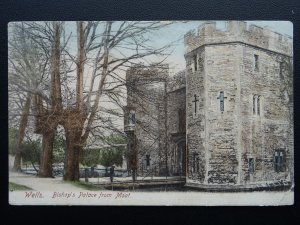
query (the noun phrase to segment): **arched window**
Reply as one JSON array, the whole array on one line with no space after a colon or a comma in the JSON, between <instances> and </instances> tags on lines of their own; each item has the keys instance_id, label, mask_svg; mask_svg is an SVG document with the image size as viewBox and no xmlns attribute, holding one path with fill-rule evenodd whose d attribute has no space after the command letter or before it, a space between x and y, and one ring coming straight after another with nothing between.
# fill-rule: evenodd
<instances>
[{"instance_id":1,"label":"arched window","mask_svg":"<svg viewBox=\"0 0 300 225\"><path fill-rule=\"evenodd\" d=\"M254 94L253 99L253 115L257 114L256 113L256 97Z\"/></svg>"},{"instance_id":2,"label":"arched window","mask_svg":"<svg viewBox=\"0 0 300 225\"><path fill-rule=\"evenodd\" d=\"M203 58L199 57L198 61L198 65L199 71L203 71L204 66L203 63Z\"/></svg>"},{"instance_id":3,"label":"arched window","mask_svg":"<svg viewBox=\"0 0 300 225\"><path fill-rule=\"evenodd\" d=\"M135 111L131 110L130 109L129 116L129 124L135 124L136 120L135 122Z\"/></svg>"},{"instance_id":4,"label":"arched window","mask_svg":"<svg viewBox=\"0 0 300 225\"><path fill-rule=\"evenodd\" d=\"M283 66L284 66L283 62L279 62L279 75L282 76L283 74Z\"/></svg>"},{"instance_id":5,"label":"arched window","mask_svg":"<svg viewBox=\"0 0 300 225\"><path fill-rule=\"evenodd\" d=\"M261 99L262 99L260 95L253 95L252 104L253 115L257 115L260 116L261 114L261 102L262 104Z\"/></svg>"},{"instance_id":6,"label":"arched window","mask_svg":"<svg viewBox=\"0 0 300 225\"><path fill-rule=\"evenodd\" d=\"M258 96L257 99L257 115L260 115L260 96Z\"/></svg>"},{"instance_id":7,"label":"arched window","mask_svg":"<svg viewBox=\"0 0 300 225\"><path fill-rule=\"evenodd\" d=\"M249 158L249 172L250 174L254 174L255 168L255 163L254 158Z\"/></svg>"},{"instance_id":8,"label":"arched window","mask_svg":"<svg viewBox=\"0 0 300 225\"><path fill-rule=\"evenodd\" d=\"M258 55L254 55L254 69L255 71L259 71L259 56Z\"/></svg>"},{"instance_id":9,"label":"arched window","mask_svg":"<svg viewBox=\"0 0 300 225\"><path fill-rule=\"evenodd\" d=\"M274 153L274 166L275 172L284 172L285 170L285 153L283 149L276 149Z\"/></svg>"},{"instance_id":10,"label":"arched window","mask_svg":"<svg viewBox=\"0 0 300 225\"><path fill-rule=\"evenodd\" d=\"M194 71L197 71L198 68L197 63L197 54L193 56L194 66Z\"/></svg>"},{"instance_id":11,"label":"arched window","mask_svg":"<svg viewBox=\"0 0 300 225\"><path fill-rule=\"evenodd\" d=\"M150 156L151 155L146 155L145 162L146 160L146 167L149 167L150 165L150 159L151 161Z\"/></svg>"}]
</instances>

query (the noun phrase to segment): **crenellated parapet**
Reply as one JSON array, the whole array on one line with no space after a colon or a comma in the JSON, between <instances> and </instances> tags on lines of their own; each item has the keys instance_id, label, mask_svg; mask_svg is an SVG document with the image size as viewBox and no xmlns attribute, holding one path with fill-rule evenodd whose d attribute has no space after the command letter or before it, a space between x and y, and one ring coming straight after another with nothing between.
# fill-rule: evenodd
<instances>
[{"instance_id":1,"label":"crenellated parapet","mask_svg":"<svg viewBox=\"0 0 300 225\"><path fill-rule=\"evenodd\" d=\"M216 22L212 21L208 21L199 26L197 30L193 30L189 32L185 35L184 41L186 46L186 53L192 52L194 50L200 47L205 45L227 43L234 42L238 42L243 43L257 47L267 49L279 53L291 56L293 55L293 51L292 38L289 36L280 34L271 30L270 28L266 27L260 27L252 24L247 27L247 23L243 21L228 21L226 24L226 29L224 30L217 29Z\"/></svg>"},{"instance_id":2,"label":"crenellated parapet","mask_svg":"<svg viewBox=\"0 0 300 225\"><path fill-rule=\"evenodd\" d=\"M154 65L146 66L143 64L138 64L131 66L126 72L126 79L127 83L133 82L136 83L144 84L156 82L165 81L168 77L169 68L168 64Z\"/></svg>"}]
</instances>

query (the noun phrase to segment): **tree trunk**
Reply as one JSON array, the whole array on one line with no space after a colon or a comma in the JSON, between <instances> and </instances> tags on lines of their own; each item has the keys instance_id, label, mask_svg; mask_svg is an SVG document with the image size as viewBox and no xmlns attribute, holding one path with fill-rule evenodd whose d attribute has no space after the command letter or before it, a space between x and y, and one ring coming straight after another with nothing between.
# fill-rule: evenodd
<instances>
[{"instance_id":1,"label":"tree trunk","mask_svg":"<svg viewBox=\"0 0 300 225\"><path fill-rule=\"evenodd\" d=\"M86 41L84 35L85 37L84 28L85 30L85 26L84 22L80 21L81 22L77 22L77 30L78 42L77 40L78 50L77 69L77 75L76 92L76 96L77 110L82 110L83 104L83 79L84 75L85 57L86 54L85 49L85 45Z\"/></svg>"},{"instance_id":2,"label":"tree trunk","mask_svg":"<svg viewBox=\"0 0 300 225\"><path fill-rule=\"evenodd\" d=\"M42 149L43 149L41 153L40 163L39 174L38 172L39 177L52 177L52 171L53 147L54 139L55 135L55 131L51 131L53 132L48 132L43 134Z\"/></svg>"},{"instance_id":3,"label":"tree trunk","mask_svg":"<svg viewBox=\"0 0 300 225\"><path fill-rule=\"evenodd\" d=\"M60 70L60 62L61 48L60 44L61 32L61 28L59 24L59 22L53 22L54 36L54 45L52 49L51 64L51 85L52 91L51 95L52 101L52 109L56 112L54 113L59 113L62 109L62 98L61 91Z\"/></svg>"},{"instance_id":4,"label":"tree trunk","mask_svg":"<svg viewBox=\"0 0 300 225\"><path fill-rule=\"evenodd\" d=\"M31 162L32 165L35 171L38 173L38 169L35 167L34 162Z\"/></svg>"},{"instance_id":5,"label":"tree trunk","mask_svg":"<svg viewBox=\"0 0 300 225\"><path fill-rule=\"evenodd\" d=\"M19 147L17 147L17 150L14 161L13 171L20 172L21 170L21 151Z\"/></svg>"},{"instance_id":6,"label":"tree trunk","mask_svg":"<svg viewBox=\"0 0 300 225\"><path fill-rule=\"evenodd\" d=\"M31 101L31 97L28 93L25 105L22 113L19 127L19 131L17 143L16 148L16 153L15 157L13 170L16 171L21 171L21 145L23 141L25 134L25 130L27 125L30 108Z\"/></svg>"},{"instance_id":7,"label":"tree trunk","mask_svg":"<svg viewBox=\"0 0 300 225\"><path fill-rule=\"evenodd\" d=\"M80 153L82 152L82 148L78 142L80 140L81 134L80 132L72 131L69 130L70 128L65 127L66 142L67 146L65 154L64 169L64 175L63 179L65 180L74 181L78 181L80 177L79 175L79 171Z\"/></svg>"},{"instance_id":8,"label":"tree trunk","mask_svg":"<svg viewBox=\"0 0 300 225\"><path fill-rule=\"evenodd\" d=\"M86 41L84 32L85 26L84 22L77 22L78 51L77 66L77 71L76 94L76 101L77 107L75 112L69 109L65 110L65 118L64 125L67 146L65 154L64 171L64 180L76 181L80 179L79 173L79 169L80 155L82 151L81 141L81 137L82 131L86 117L81 115L84 115L83 108L83 80L85 60L85 41Z\"/></svg>"}]
</instances>

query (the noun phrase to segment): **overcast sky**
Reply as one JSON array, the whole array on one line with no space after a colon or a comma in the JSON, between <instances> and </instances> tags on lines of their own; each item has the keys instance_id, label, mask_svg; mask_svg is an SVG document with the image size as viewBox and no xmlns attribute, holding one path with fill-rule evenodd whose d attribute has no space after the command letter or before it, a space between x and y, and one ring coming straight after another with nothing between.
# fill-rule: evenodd
<instances>
[{"instance_id":1,"label":"overcast sky","mask_svg":"<svg viewBox=\"0 0 300 225\"><path fill-rule=\"evenodd\" d=\"M183 40L184 35L189 31L193 29L197 29L204 21L192 21L185 23L175 23L152 36L157 45L162 45L166 44L170 42L176 41L176 45L172 48L173 50L172 54L171 54L166 62L169 63L170 73L173 74L185 68L185 61L184 57L185 51ZM279 33L293 37L293 24L288 21L246 21L248 27L251 23L261 27L269 27L270 29ZM218 29L224 30L225 28L226 21L216 21L217 30Z\"/></svg>"},{"instance_id":2,"label":"overcast sky","mask_svg":"<svg viewBox=\"0 0 300 225\"><path fill-rule=\"evenodd\" d=\"M152 40L157 47L165 45L171 43L169 42L174 42L174 46L171 48L172 52L165 62L169 64L169 74L173 75L178 72L185 69L185 61L184 56L185 52L184 39L184 35L189 31L198 28L205 21L191 21L184 23L175 23L151 35ZM250 24L254 24L261 27L269 27L270 29L279 33L293 37L293 24L288 21L247 21L247 28ZM216 21L217 29L225 30L226 21ZM121 121L115 122L123 126L123 121L119 120ZM153 62L158 61L157 59L153 58Z\"/></svg>"},{"instance_id":3,"label":"overcast sky","mask_svg":"<svg viewBox=\"0 0 300 225\"><path fill-rule=\"evenodd\" d=\"M184 35L189 31L197 28L205 21L187 21L183 22L177 22L162 29L153 33L148 35L148 36L152 43L148 44L157 47L161 47L171 43L174 43L169 51L172 54L166 59L165 63L169 64L169 74L173 75L178 72L185 69L185 61L184 56L185 52L184 39ZM271 30L293 37L293 23L286 21L247 21L247 25L254 24L263 27L268 26ZM77 48L76 43L77 40L76 35L76 23L72 22L66 22L66 32L68 33L72 32L73 34L69 44L70 49L76 53ZM217 29L225 30L226 21L216 21ZM148 62L157 62L161 60L156 57L152 56ZM114 121L122 127L123 125L123 119L120 118ZM117 107L106 102L105 105L109 108L115 108ZM86 72L87 73L92 73L87 65ZM118 27L118 21L114 25ZM105 98L102 98L102 102L106 100ZM90 77L87 74L86 77Z\"/></svg>"},{"instance_id":4,"label":"overcast sky","mask_svg":"<svg viewBox=\"0 0 300 225\"><path fill-rule=\"evenodd\" d=\"M185 69L185 61L184 57L185 51L184 40L184 36L187 32L191 30L196 29L206 21L189 21L181 22L179 21L149 35L149 39L153 42L148 45L153 45L158 48L164 46L168 44L173 43L172 47L169 51L171 54L165 62L169 64L170 72L170 76L177 72L181 70ZM270 29L279 33L293 37L293 24L288 21L246 21L248 28L250 24L254 24L261 27L269 27ZM76 26L74 22L66 22L67 32L73 31L73 39L71 42L70 46L76 53L77 49L76 43L77 39L75 35L76 33ZM226 21L216 21L217 29L224 30L226 29ZM151 57L150 62L156 62L160 60L155 57ZM114 26L118 27L119 22L115 21ZM104 28L101 25L98 31L98 32L102 32L101 27Z\"/></svg>"}]
</instances>

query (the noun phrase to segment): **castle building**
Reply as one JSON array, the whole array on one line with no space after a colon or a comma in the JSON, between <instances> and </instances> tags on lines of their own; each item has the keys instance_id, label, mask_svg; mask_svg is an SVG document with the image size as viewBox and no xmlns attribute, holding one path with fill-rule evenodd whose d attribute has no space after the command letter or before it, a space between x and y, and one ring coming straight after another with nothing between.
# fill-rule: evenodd
<instances>
[{"instance_id":1,"label":"castle building","mask_svg":"<svg viewBox=\"0 0 300 225\"><path fill-rule=\"evenodd\" d=\"M186 69L173 77L169 77L167 66L159 69L155 68L131 68L127 73L128 89L127 110L125 114L125 132L134 136L134 148L129 148L129 152L135 149L137 174L142 176L147 174L175 176L185 176L187 186L214 189L226 189L267 187L277 185L286 186L293 184L293 111L292 62L293 56L292 39L265 28L258 27L254 25L247 26L246 22L236 21L228 21L226 30L217 30L215 22L208 22L201 25L196 32L190 32L185 35L186 58ZM135 121L131 121L134 114Z\"/></svg>"},{"instance_id":2,"label":"castle building","mask_svg":"<svg viewBox=\"0 0 300 225\"><path fill-rule=\"evenodd\" d=\"M124 124L125 131L128 136L128 164L130 169L137 170L138 174L142 176L164 174L163 167L166 168L165 157L166 157L165 150L167 145L166 138L166 113L167 107L166 102L166 87L168 76L168 66L157 67L151 66L146 68L142 65L136 65L128 70L126 75L127 85L127 106L125 111Z\"/></svg>"}]
</instances>

